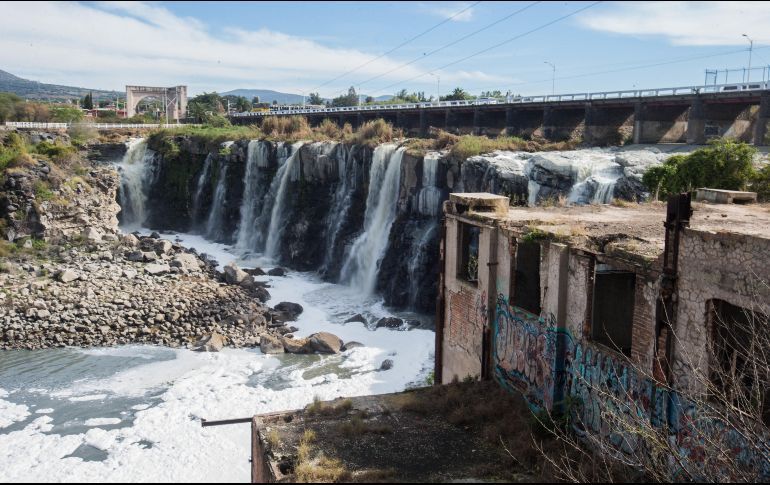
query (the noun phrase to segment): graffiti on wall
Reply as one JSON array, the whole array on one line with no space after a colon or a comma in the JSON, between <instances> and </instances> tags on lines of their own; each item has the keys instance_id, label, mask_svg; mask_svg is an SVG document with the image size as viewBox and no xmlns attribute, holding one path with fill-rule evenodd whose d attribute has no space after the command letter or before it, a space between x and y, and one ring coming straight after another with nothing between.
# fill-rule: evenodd
<instances>
[{"instance_id":1,"label":"graffiti on wall","mask_svg":"<svg viewBox=\"0 0 770 485\"><path fill-rule=\"evenodd\" d=\"M508 304L503 294L498 296L493 329L493 359L495 375L500 383L507 387L515 389L523 393L531 404L548 409L553 407L556 376L557 348L558 337L551 318L544 319Z\"/></svg>"},{"instance_id":2,"label":"graffiti on wall","mask_svg":"<svg viewBox=\"0 0 770 485\"><path fill-rule=\"evenodd\" d=\"M703 468L706 449L704 438L725 442L736 462L760 471L760 476L770 476L770 460L758 456L736 432L720 421L705 417L694 404L683 399L674 391L656 384L652 379L640 374L623 356L589 342L576 340L565 329L559 329L553 317L539 317L511 305L505 296L500 294L497 299L493 328L493 357L495 378L503 387L522 393L534 410L553 410L568 403L571 422L576 433L589 441L598 440L612 444L614 449L628 456L643 450L644 435L653 430L662 430L676 446L682 460L672 460L672 476L719 476L719 470L708 471ZM686 474L681 474L682 470L681 465L688 467Z\"/></svg>"}]
</instances>

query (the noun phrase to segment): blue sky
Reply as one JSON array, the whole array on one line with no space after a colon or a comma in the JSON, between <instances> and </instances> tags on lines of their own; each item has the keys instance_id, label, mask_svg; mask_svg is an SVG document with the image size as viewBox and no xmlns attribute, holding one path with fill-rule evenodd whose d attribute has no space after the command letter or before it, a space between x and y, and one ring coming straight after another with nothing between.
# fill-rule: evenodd
<instances>
[{"instance_id":1,"label":"blue sky","mask_svg":"<svg viewBox=\"0 0 770 485\"><path fill-rule=\"evenodd\" d=\"M740 68L748 65L748 36L755 39L752 66L770 65L770 2L635 2L463 2L66 2L0 2L0 69L39 81L120 90L127 84L169 85L186 84L192 94L241 88L257 88L300 93L318 91L324 96L336 96L352 85L364 93L378 96L404 89L435 94L439 77L442 95L458 85L473 93L496 89L524 94L550 93L552 69L545 61L556 64L556 91L562 93L703 84L705 68ZM388 51L434 26L433 30L380 58ZM468 39L430 55L426 54L469 35ZM579 14L557 20L584 8ZM494 22L499 23L471 36Z\"/></svg>"}]
</instances>

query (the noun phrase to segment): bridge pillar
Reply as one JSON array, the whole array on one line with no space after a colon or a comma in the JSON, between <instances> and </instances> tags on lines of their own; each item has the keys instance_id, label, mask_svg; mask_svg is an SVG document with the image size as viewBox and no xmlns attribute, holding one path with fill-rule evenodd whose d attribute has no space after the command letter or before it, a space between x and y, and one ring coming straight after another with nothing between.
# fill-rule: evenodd
<instances>
[{"instance_id":1,"label":"bridge pillar","mask_svg":"<svg viewBox=\"0 0 770 485\"><path fill-rule=\"evenodd\" d=\"M399 111L396 112L396 116L395 127L398 128L404 128L405 126L405 119L404 121L405 116L403 112Z\"/></svg>"},{"instance_id":2,"label":"bridge pillar","mask_svg":"<svg viewBox=\"0 0 770 485\"><path fill-rule=\"evenodd\" d=\"M705 125L706 119L703 101L699 95L693 99L688 116L686 138L686 143L691 144L701 144L705 143Z\"/></svg>"},{"instance_id":3,"label":"bridge pillar","mask_svg":"<svg viewBox=\"0 0 770 485\"><path fill-rule=\"evenodd\" d=\"M644 121L645 107L643 103L637 102L634 106L634 118L633 139L633 143L638 144L642 142L643 136L643 125Z\"/></svg>"},{"instance_id":4,"label":"bridge pillar","mask_svg":"<svg viewBox=\"0 0 770 485\"><path fill-rule=\"evenodd\" d=\"M479 107L475 107L473 115L473 135L481 135L482 131L483 123L483 114Z\"/></svg>"},{"instance_id":5,"label":"bridge pillar","mask_svg":"<svg viewBox=\"0 0 770 485\"><path fill-rule=\"evenodd\" d=\"M419 136L423 137L427 136L428 128L427 114L424 107L419 110Z\"/></svg>"},{"instance_id":6,"label":"bridge pillar","mask_svg":"<svg viewBox=\"0 0 770 485\"><path fill-rule=\"evenodd\" d=\"M543 123L542 125L543 137L549 140L553 138L555 122L555 117L553 108L549 106L546 106L543 111Z\"/></svg>"},{"instance_id":7,"label":"bridge pillar","mask_svg":"<svg viewBox=\"0 0 770 485\"><path fill-rule=\"evenodd\" d=\"M596 132L595 127L597 123L597 109L589 102L585 104L584 125L584 129L583 138L585 143L592 144L596 142L597 136Z\"/></svg>"},{"instance_id":8,"label":"bridge pillar","mask_svg":"<svg viewBox=\"0 0 770 485\"><path fill-rule=\"evenodd\" d=\"M361 127L362 126L364 122L364 118L362 113L358 112L360 113L357 113L356 118L357 127Z\"/></svg>"},{"instance_id":9,"label":"bridge pillar","mask_svg":"<svg viewBox=\"0 0 770 485\"><path fill-rule=\"evenodd\" d=\"M340 128L344 126L344 116L342 115L338 115L338 125Z\"/></svg>"},{"instance_id":10,"label":"bridge pillar","mask_svg":"<svg viewBox=\"0 0 770 485\"><path fill-rule=\"evenodd\" d=\"M507 107L505 113L505 129L506 135L510 136L514 136L516 130L514 125L515 121L514 109L511 107Z\"/></svg>"},{"instance_id":11,"label":"bridge pillar","mask_svg":"<svg viewBox=\"0 0 770 485\"><path fill-rule=\"evenodd\" d=\"M758 113L753 136L753 144L757 146L764 146L768 144L766 140L768 124L770 121L770 95L766 92L761 94L759 113Z\"/></svg>"},{"instance_id":12,"label":"bridge pillar","mask_svg":"<svg viewBox=\"0 0 770 485\"><path fill-rule=\"evenodd\" d=\"M451 132L451 128L456 125L456 115L449 109L448 108L445 112L445 130Z\"/></svg>"}]
</instances>

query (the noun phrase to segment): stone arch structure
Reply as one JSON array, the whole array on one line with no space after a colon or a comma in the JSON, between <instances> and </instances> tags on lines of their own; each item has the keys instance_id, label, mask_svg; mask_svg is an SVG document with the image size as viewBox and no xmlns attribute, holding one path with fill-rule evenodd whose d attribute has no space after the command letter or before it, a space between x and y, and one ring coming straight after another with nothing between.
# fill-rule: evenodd
<instances>
[{"instance_id":1,"label":"stone arch structure","mask_svg":"<svg viewBox=\"0 0 770 485\"><path fill-rule=\"evenodd\" d=\"M131 117L135 115L138 103L143 99L151 96L161 99L165 106L169 120L178 120L185 117L187 112L187 86L163 87L137 86L126 86L126 116Z\"/></svg>"}]
</instances>

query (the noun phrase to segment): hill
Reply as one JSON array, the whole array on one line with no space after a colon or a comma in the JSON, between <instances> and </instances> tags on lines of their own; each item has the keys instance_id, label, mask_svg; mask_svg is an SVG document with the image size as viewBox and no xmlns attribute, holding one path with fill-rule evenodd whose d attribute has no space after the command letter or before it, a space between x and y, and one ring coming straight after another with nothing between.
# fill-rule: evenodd
<instances>
[{"instance_id":1,"label":"hill","mask_svg":"<svg viewBox=\"0 0 770 485\"><path fill-rule=\"evenodd\" d=\"M38 82L21 78L5 71L0 70L0 92L10 92L27 99L48 100L68 100L81 98L87 94L92 93L95 100L106 99L113 99L117 96L125 97L125 94L119 92L43 83Z\"/></svg>"}]
</instances>

